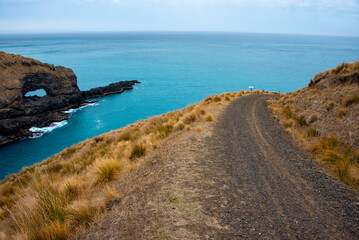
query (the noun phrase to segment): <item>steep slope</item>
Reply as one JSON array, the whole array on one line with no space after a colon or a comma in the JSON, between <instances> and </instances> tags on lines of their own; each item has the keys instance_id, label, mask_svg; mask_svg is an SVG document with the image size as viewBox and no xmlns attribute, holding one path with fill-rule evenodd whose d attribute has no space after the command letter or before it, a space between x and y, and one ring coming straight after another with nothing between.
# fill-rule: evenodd
<instances>
[{"instance_id":1,"label":"steep slope","mask_svg":"<svg viewBox=\"0 0 359 240\"><path fill-rule=\"evenodd\" d=\"M217 121L213 115L224 108L232 100L250 93L242 91L237 93L229 93L209 97L200 103L172 112L141 121L122 128L79 143L40 163L25 168L19 173L11 175L0 183L0 237L7 239L11 238L18 239L24 238L35 239L64 239L80 230L99 217L104 215L113 205L120 202L124 189L116 189L117 180L121 179L132 181L128 176L135 170L146 164L147 156L156 151L165 138L183 131L194 131L199 134L202 129L201 124L212 124ZM161 176L160 171L156 175Z\"/></svg>"}]
</instances>

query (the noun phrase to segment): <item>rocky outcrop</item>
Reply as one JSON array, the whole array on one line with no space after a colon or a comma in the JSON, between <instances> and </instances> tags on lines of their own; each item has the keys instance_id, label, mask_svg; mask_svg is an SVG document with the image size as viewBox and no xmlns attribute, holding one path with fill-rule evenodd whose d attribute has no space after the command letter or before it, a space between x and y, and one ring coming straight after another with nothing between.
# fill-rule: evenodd
<instances>
[{"instance_id":1,"label":"rocky outcrop","mask_svg":"<svg viewBox=\"0 0 359 240\"><path fill-rule=\"evenodd\" d=\"M94 88L88 91L80 91L77 82L77 77L71 69L60 66L56 66L44 63L31 58L0 52L0 145L16 140L22 137L31 135L29 128L33 126L42 127L54 122L64 120L68 118L68 114L62 112L66 109L79 107L86 99L104 96L109 94L120 93L127 89L132 89L134 84L139 83L138 81L128 81L115 83L105 87ZM46 92L46 96L27 96L27 93L41 89Z\"/></svg>"},{"instance_id":2,"label":"rocky outcrop","mask_svg":"<svg viewBox=\"0 0 359 240\"><path fill-rule=\"evenodd\" d=\"M139 83L138 81L134 80L130 81L124 81L110 84L110 85L103 87L94 88L88 91L83 91L81 92L83 97L86 99L95 98L104 96L112 94L122 93L124 90L128 90L133 89L132 85Z\"/></svg>"}]
</instances>

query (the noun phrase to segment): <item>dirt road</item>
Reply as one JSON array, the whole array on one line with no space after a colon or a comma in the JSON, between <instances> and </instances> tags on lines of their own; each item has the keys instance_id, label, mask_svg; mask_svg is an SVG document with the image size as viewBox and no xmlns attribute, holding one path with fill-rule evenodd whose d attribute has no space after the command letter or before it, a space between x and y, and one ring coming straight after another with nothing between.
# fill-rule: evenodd
<instances>
[{"instance_id":1,"label":"dirt road","mask_svg":"<svg viewBox=\"0 0 359 240\"><path fill-rule=\"evenodd\" d=\"M112 206L112 210L95 224L74 237L74 239L326 239L359 239L359 202L358 193L331 177L321 168L315 164L312 157L294 144L293 139L278 122L274 121L267 105L268 95L250 95L236 100L216 115L219 121L215 124L207 122L201 123L202 131L182 131L164 140L159 147L144 160L146 164L118 181L117 187L122 196L120 201Z\"/></svg>"},{"instance_id":2,"label":"dirt road","mask_svg":"<svg viewBox=\"0 0 359 240\"><path fill-rule=\"evenodd\" d=\"M217 188L205 189L202 191L212 191L215 197L210 201L204 201L208 214L216 215L224 226L228 226L228 231L218 233L220 238L246 238L255 239L259 238L278 239L359 239L359 203L357 194L322 171L308 154L294 145L291 137L280 124L272 119L270 111L266 108L268 96L262 95L253 95L238 99L229 106L214 129L214 135L207 141L210 151L211 161L202 161L211 171L207 171L207 178L217 179Z\"/></svg>"}]
</instances>

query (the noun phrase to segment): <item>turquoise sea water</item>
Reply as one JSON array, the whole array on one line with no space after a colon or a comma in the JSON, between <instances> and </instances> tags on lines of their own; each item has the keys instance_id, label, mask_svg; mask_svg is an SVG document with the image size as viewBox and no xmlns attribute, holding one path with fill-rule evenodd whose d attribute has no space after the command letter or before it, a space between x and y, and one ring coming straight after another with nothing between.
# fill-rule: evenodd
<instances>
[{"instance_id":1,"label":"turquoise sea water","mask_svg":"<svg viewBox=\"0 0 359 240\"><path fill-rule=\"evenodd\" d=\"M34 164L80 141L149 117L184 107L189 104L201 101L204 97L217 93L247 89L249 85L254 85L255 89L286 92L305 87L316 73L331 68L344 61L350 62L359 59L359 38L263 34L229 33L147 33L65 34L37 35L0 35L0 51L28 56L44 62L65 66L73 69L77 76L80 89L85 90L123 80L138 80L142 82L131 91L101 98L99 104L84 108L72 114L66 125L49 132L38 138L25 140L0 148L0 179L11 173L18 172L22 167Z\"/></svg>"}]
</instances>

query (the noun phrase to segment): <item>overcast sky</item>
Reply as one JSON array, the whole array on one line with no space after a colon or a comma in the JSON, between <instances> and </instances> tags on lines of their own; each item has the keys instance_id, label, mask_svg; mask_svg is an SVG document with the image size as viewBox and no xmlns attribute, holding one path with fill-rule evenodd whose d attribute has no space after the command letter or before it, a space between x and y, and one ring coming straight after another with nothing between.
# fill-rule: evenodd
<instances>
[{"instance_id":1,"label":"overcast sky","mask_svg":"<svg viewBox=\"0 0 359 240\"><path fill-rule=\"evenodd\" d=\"M0 0L0 33L75 32L112 31L215 31L238 32L281 33L329 35L359 36L359 0Z\"/></svg>"}]
</instances>

